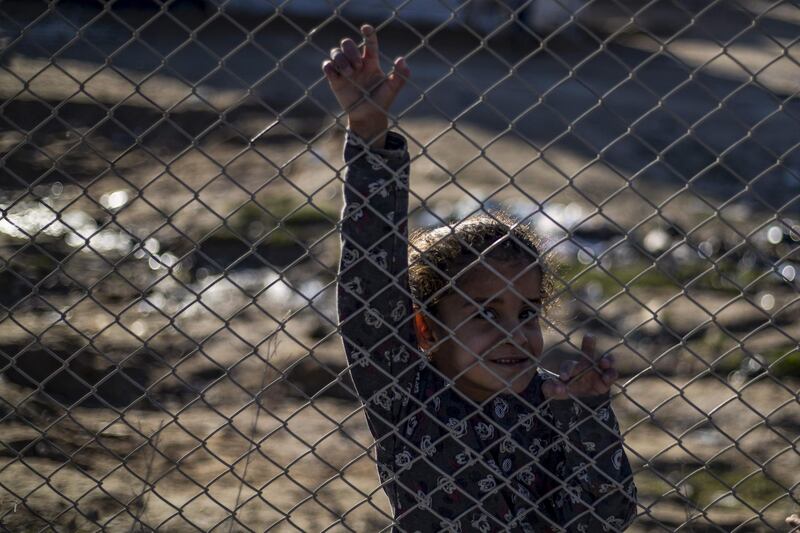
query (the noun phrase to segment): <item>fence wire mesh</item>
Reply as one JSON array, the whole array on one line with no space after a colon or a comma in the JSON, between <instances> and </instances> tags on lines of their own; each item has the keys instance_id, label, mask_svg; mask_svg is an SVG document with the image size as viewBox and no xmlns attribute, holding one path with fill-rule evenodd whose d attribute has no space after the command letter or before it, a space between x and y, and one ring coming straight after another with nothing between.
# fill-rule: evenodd
<instances>
[{"instance_id":1,"label":"fence wire mesh","mask_svg":"<svg viewBox=\"0 0 800 533\"><path fill-rule=\"evenodd\" d=\"M787 531L797 506L800 359L797 254L800 241L800 7L796 2L757 0L446 0L351 0L333 5L312 0L8 1L0 2L0 255L0 529L7 531L377 531L391 528L394 516L384 488L411 490L393 469L378 476L377 445L364 415L395 389L379 389L364 409L351 377L365 361L348 364L343 347L359 343L343 334L336 306L342 234L360 211L344 205L344 117L319 67L343 36L358 39L361 22L373 23L380 35L382 64L404 54L413 73L391 110L394 130L406 138L410 154L409 213L376 212L383 185L367 192L367 219L392 223L389 234L404 237L400 229L440 225L503 207L546 239L543 254L556 258L556 306L545 316L543 366L553 371L578 356L584 333L594 334L598 353L613 354L620 377L610 392L638 492L632 531ZM573 491L584 472L545 471L553 490L538 500L517 487L511 474L487 452L473 460L495 474L498 485L528 510L550 497L585 505L585 514L564 526L571 531L622 530L627 523L606 519L584 524L604 502ZM505 531L521 525L494 514L488 496L474 500L450 530ZM448 525L438 498L469 488L444 483L416 493L413 508L443 519L426 525L434 532ZM410 437L426 406L419 402L389 430L416 452L408 461L426 465L426 447ZM599 465L584 441L571 450L567 427L546 426L568 452ZM378 293L360 295L365 318L399 331L370 310L389 303ZM403 288L383 257L366 254L359 262L388 272L387 287ZM488 422L498 439L515 433ZM505 334L516 328L489 316ZM529 454L523 465L547 465ZM608 415L591 409L590 423Z\"/></svg>"}]
</instances>

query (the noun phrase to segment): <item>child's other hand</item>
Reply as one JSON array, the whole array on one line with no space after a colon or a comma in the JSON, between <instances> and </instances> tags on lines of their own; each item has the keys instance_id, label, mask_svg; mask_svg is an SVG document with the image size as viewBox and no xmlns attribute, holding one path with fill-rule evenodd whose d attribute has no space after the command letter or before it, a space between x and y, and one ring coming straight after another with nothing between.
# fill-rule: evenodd
<instances>
[{"instance_id":1,"label":"child's other hand","mask_svg":"<svg viewBox=\"0 0 800 533\"><path fill-rule=\"evenodd\" d=\"M365 43L361 51L353 40L349 38L342 39L338 48L332 48L330 55L331 59L323 62L322 69L339 103L348 114L348 127L363 139L371 141L374 148L383 148L385 144L385 134L388 127L387 111L407 79L411 73L402 56L395 59L393 71L387 77L380 67L377 35L373 27L365 24L360 28Z\"/></svg>"},{"instance_id":2,"label":"child's other hand","mask_svg":"<svg viewBox=\"0 0 800 533\"><path fill-rule=\"evenodd\" d=\"M599 358L595 359L595 339L590 335L586 335L583 340L582 345L583 356L580 361L565 361L560 368L558 379L552 379L545 382L542 387L545 398L557 400L607 394L611 386L618 377L618 373L614 366L613 357L609 354Z\"/></svg>"}]
</instances>

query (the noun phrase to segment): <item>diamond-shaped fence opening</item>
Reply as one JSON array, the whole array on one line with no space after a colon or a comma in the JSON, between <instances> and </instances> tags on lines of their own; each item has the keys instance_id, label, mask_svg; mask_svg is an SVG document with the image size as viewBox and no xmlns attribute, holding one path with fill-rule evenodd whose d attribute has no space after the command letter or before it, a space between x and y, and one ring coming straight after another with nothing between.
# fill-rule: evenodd
<instances>
[{"instance_id":1,"label":"diamond-shaped fence opening","mask_svg":"<svg viewBox=\"0 0 800 533\"><path fill-rule=\"evenodd\" d=\"M800 223L800 10L795 2L743 0L351 0L336 4L314 0L172 0L87 2L10 0L0 3L0 525L2 531L624 531L789 531L800 500L798 298ZM384 115L386 78L366 76L403 56L411 72L394 67L403 84ZM363 60L349 88L344 76L350 42ZM364 53L363 23L374 26L380 47ZM357 97L346 110L336 101L349 89Z\"/></svg>"}]
</instances>

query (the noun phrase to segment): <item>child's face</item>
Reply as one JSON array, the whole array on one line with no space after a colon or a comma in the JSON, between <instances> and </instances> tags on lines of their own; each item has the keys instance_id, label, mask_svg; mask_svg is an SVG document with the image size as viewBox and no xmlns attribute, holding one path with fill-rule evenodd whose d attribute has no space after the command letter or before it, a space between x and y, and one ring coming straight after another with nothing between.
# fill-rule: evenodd
<instances>
[{"instance_id":1,"label":"child's face","mask_svg":"<svg viewBox=\"0 0 800 533\"><path fill-rule=\"evenodd\" d=\"M437 320L427 319L432 328L431 333L439 343L432 353L432 362L443 373L454 380L458 389L474 400L482 401L501 391L521 393L535 374L543 349L543 339L539 316L541 309L541 271L537 264L522 273L526 266L519 263L506 263L491 259L486 261L498 274L482 265L473 266L466 275L458 279L456 284L464 295L456 292L441 299L437 307Z\"/></svg>"}]
</instances>

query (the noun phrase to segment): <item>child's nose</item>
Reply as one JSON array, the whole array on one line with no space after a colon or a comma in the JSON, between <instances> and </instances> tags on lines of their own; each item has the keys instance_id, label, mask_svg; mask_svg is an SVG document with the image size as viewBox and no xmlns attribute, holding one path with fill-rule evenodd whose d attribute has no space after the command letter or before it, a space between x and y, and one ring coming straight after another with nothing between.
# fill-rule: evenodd
<instances>
[{"instance_id":1,"label":"child's nose","mask_svg":"<svg viewBox=\"0 0 800 533\"><path fill-rule=\"evenodd\" d=\"M525 346L527 343L527 337L524 333L524 331L520 324L516 324L513 329L510 333L512 338L517 345L521 346Z\"/></svg>"},{"instance_id":2,"label":"child's nose","mask_svg":"<svg viewBox=\"0 0 800 533\"><path fill-rule=\"evenodd\" d=\"M505 336L520 346L524 346L527 342L527 338L524 333L524 329L519 322L508 320L510 321L498 321L496 325Z\"/></svg>"}]
</instances>

